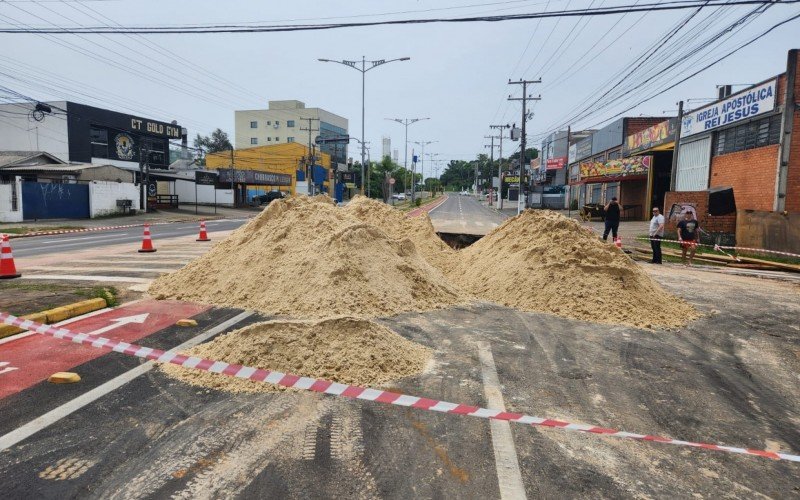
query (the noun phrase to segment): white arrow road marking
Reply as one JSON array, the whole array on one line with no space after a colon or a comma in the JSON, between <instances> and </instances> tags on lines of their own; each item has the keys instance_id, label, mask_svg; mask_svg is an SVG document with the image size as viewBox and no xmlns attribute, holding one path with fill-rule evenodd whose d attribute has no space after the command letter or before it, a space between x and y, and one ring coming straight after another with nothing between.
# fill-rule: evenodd
<instances>
[{"instance_id":1,"label":"white arrow road marking","mask_svg":"<svg viewBox=\"0 0 800 500\"><path fill-rule=\"evenodd\" d=\"M11 366L9 366L11 362L1 361L0 362L0 375L16 370L20 369L19 368Z\"/></svg>"},{"instance_id":2,"label":"white arrow road marking","mask_svg":"<svg viewBox=\"0 0 800 500\"><path fill-rule=\"evenodd\" d=\"M88 333L86 334L90 335L98 335L106 332L132 323L136 323L140 324L144 323L149 315L149 313L142 313L144 314L135 315L119 318L111 319L112 324L106 326Z\"/></svg>"}]
</instances>

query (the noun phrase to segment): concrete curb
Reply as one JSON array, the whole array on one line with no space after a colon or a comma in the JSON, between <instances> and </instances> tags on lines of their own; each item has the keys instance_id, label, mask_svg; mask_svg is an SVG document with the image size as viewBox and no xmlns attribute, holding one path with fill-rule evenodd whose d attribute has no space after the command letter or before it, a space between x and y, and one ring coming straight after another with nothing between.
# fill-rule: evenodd
<instances>
[{"instance_id":1,"label":"concrete curb","mask_svg":"<svg viewBox=\"0 0 800 500\"><path fill-rule=\"evenodd\" d=\"M91 312L108 307L105 299L101 298L94 298L39 312L23 316L22 318L45 324L51 324L56 323ZM0 338L8 337L26 331L23 329L6 325L0 326Z\"/></svg>"}]
</instances>

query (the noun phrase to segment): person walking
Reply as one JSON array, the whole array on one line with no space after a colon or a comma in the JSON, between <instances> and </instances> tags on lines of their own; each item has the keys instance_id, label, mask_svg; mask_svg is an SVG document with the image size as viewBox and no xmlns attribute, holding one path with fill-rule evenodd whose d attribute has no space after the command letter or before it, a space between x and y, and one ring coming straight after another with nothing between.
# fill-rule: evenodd
<instances>
[{"instance_id":1,"label":"person walking","mask_svg":"<svg viewBox=\"0 0 800 500\"><path fill-rule=\"evenodd\" d=\"M620 219L620 206L616 197L612 197L611 201L604 206L605 216L605 229L603 235L603 240L606 241L610 231L615 242L617 238Z\"/></svg>"},{"instance_id":2,"label":"person walking","mask_svg":"<svg viewBox=\"0 0 800 500\"><path fill-rule=\"evenodd\" d=\"M689 258L688 265L692 267L692 262L695 254L699 238L700 227L698 222L691 211L687 211L684 216L684 219L677 224L678 236L682 251L682 263L686 264L687 250L689 253Z\"/></svg>"},{"instance_id":3,"label":"person walking","mask_svg":"<svg viewBox=\"0 0 800 500\"><path fill-rule=\"evenodd\" d=\"M658 207L653 207L652 212L653 216L650 222L649 229L649 235L652 251L652 258L650 262L654 264L662 264L661 240L664 236L665 220L664 216L660 214L660 211Z\"/></svg>"}]
</instances>

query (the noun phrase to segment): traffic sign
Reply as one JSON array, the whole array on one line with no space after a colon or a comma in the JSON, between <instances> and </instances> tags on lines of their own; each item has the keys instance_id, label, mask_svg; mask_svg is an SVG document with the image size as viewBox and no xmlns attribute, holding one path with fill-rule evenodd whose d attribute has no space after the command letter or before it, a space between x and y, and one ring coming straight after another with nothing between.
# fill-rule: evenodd
<instances>
[{"instance_id":1,"label":"traffic sign","mask_svg":"<svg viewBox=\"0 0 800 500\"><path fill-rule=\"evenodd\" d=\"M395 179L390 177L389 182L390 185L394 185L395 183Z\"/></svg>"},{"instance_id":2,"label":"traffic sign","mask_svg":"<svg viewBox=\"0 0 800 500\"><path fill-rule=\"evenodd\" d=\"M340 136L330 136L326 137L319 135L315 137L315 143L318 145L322 144L343 143L350 143L350 135Z\"/></svg>"}]
</instances>

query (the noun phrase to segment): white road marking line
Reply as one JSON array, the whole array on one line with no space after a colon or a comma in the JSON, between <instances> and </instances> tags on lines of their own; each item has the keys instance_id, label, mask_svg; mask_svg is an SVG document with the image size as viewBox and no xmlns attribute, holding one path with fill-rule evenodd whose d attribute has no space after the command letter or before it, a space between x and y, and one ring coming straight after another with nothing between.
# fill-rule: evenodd
<instances>
[{"instance_id":1,"label":"white road marking line","mask_svg":"<svg viewBox=\"0 0 800 500\"><path fill-rule=\"evenodd\" d=\"M26 270L39 271L62 271L66 272L85 271L115 271L138 272L161 273L171 272L179 269L174 267L158 268L129 267L121 266L31 266L25 268Z\"/></svg>"},{"instance_id":2,"label":"white road marking line","mask_svg":"<svg viewBox=\"0 0 800 500\"><path fill-rule=\"evenodd\" d=\"M24 275L24 279L57 280L64 280L108 282L135 283L151 283L151 279L135 277L111 276L98 276L76 275L64 275L43 274L39 275Z\"/></svg>"},{"instance_id":3,"label":"white road marking line","mask_svg":"<svg viewBox=\"0 0 800 500\"><path fill-rule=\"evenodd\" d=\"M108 381L80 396L60 406L0 437L0 451L6 450L56 422L108 394L154 368L155 362L149 361ZM250 311L245 311L213 328L208 330L170 350L170 354L191 348L249 317L255 313Z\"/></svg>"},{"instance_id":4,"label":"white road marking line","mask_svg":"<svg viewBox=\"0 0 800 500\"><path fill-rule=\"evenodd\" d=\"M125 236L131 234L126 232L127 233L122 233L116 234L112 236L108 235L80 237L72 238L52 239L48 240L39 240L35 242L39 243L58 243L74 241L83 241L105 239L115 238L121 236Z\"/></svg>"},{"instance_id":5,"label":"white road marking line","mask_svg":"<svg viewBox=\"0 0 800 500\"><path fill-rule=\"evenodd\" d=\"M527 498L520 471L512 433L509 422L497 420L490 420L490 427L501 499L523 499ZM499 379L489 344L485 342L478 342L477 344L482 373L486 403L487 407L505 410Z\"/></svg>"}]
</instances>

